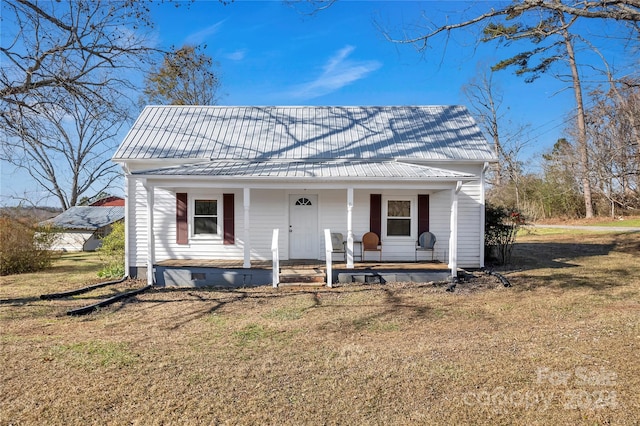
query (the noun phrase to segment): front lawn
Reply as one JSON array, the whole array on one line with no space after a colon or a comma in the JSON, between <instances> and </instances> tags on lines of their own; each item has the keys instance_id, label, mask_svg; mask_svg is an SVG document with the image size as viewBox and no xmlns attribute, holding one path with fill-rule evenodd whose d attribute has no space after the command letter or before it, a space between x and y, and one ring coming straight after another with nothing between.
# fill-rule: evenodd
<instances>
[{"instance_id":1,"label":"front lawn","mask_svg":"<svg viewBox=\"0 0 640 426\"><path fill-rule=\"evenodd\" d=\"M109 288L64 300L42 301L36 295L78 287L94 279L99 267L93 258L63 258L48 272L0 278L1 374L0 424L488 424L634 424L640 416L640 377L637 373L637 356L640 351L640 234L565 233L521 236L513 255L513 270L503 272L514 286L506 289L492 276L461 284L450 294L444 285L420 284L356 285L313 291L283 291L264 287L224 291L210 289L154 290L85 317L67 317L64 312L110 293Z\"/></svg>"}]
</instances>

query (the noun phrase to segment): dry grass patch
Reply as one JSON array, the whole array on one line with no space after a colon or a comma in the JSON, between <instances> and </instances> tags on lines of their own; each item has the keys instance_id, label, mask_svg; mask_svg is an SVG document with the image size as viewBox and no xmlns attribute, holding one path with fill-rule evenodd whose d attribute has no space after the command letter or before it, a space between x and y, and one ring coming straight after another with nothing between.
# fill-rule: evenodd
<instances>
[{"instance_id":1,"label":"dry grass patch","mask_svg":"<svg viewBox=\"0 0 640 426\"><path fill-rule=\"evenodd\" d=\"M153 290L85 317L65 317L64 309L78 300L43 301L30 299L33 284L21 279L0 285L1 299L26 301L0 303L3 374L0 383L0 424L126 424L516 424L634 424L640 416L640 384L636 360L640 343L640 267L637 234L569 234L524 236L514 253L515 270L504 272L514 287L503 288L494 277L486 276L459 285L454 293L445 292L445 286L426 284L353 285L315 291L285 292L266 287L223 291L210 289Z\"/></svg>"}]
</instances>

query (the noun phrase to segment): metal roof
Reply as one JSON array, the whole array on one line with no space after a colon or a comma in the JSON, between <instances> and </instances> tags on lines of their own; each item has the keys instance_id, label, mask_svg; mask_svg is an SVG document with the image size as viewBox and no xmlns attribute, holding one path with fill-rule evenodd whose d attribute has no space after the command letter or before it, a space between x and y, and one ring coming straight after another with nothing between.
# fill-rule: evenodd
<instances>
[{"instance_id":1,"label":"metal roof","mask_svg":"<svg viewBox=\"0 0 640 426\"><path fill-rule=\"evenodd\" d=\"M95 230L111 224L119 220L124 219L125 211L125 207L121 206L102 207L86 206L73 206L56 217L40 223L44 225L50 225L65 229L72 229Z\"/></svg>"},{"instance_id":2,"label":"metal roof","mask_svg":"<svg viewBox=\"0 0 640 426\"><path fill-rule=\"evenodd\" d=\"M381 178L388 179L392 178L409 179L455 179L474 178L474 175L422 165L391 161L317 161L313 162L305 161L284 162L230 161L211 161L207 162L135 172L134 175L161 176L206 176L244 178L311 178L334 179Z\"/></svg>"},{"instance_id":3,"label":"metal roof","mask_svg":"<svg viewBox=\"0 0 640 426\"><path fill-rule=\"evenodd\" d=\"M325 106L315 107L148 106L142 112L114 155L113 160L166 159L197 160L285 160L382 159L489 161L496 160L493 152L465 106L402 106L356 107Z\"/></svg>"}]
</instances>

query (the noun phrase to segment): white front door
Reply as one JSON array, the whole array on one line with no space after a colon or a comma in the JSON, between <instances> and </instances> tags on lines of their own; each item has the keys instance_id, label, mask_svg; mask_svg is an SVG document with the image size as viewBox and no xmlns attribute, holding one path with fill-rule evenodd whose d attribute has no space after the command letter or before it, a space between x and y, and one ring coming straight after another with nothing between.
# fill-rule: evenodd
<instances>
[{"instance_id":1,"label":"white front door","mask_svg":"<svg viewBox=\"0 0 640 426\"><path fill-rule=\"evenodd\" d=\"M318 200L318 195L290 195L289 236L289 259L318 259L318 208L317 204Z\"/></svg>"}]
</instances>

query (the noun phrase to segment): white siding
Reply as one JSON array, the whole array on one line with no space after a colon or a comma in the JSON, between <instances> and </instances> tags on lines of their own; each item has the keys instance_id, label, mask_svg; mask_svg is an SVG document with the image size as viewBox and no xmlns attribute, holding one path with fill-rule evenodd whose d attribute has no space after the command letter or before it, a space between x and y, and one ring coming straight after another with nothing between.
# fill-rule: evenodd
<instances>
[{"instance_id":1,"label":"white siding","mask_svg":"<svg viewBox=\"0 0 640 426\"><path fill-rule=\"evenodd\" d=\"M243 259L243 216L242 191L220 190L176 191L157 188L155 192L154 215L154 226L156 245L156 262L171 259ZM234 227L236 236L234 245L224 245L222 232L214 236L202 237L193 235L191 216L193 212L193 199L216 199L218 203L218 228L222 230L223 193L234 193L234 210L235 222ZM188 244L176 244L176 192L188 192L188 213L189 217Z\"/></svg>"},{"instance_id":2,"label":"white siding","mask_svg":"<svg viewBox=\"0 0 640 426\"><path fill-rule=\"evenodd\" d=\"M280 258L284 260L288 259L288 194L283 190L257 190L253 189L251 193L250 224L251 244L251 255L252 259L264 260L270 260L272 256L271 251L272 235L275 228L279 229L279 244ZM240 208L242 209L242 199L240 199ZM236 235L238 229L236 224Z\"/></svg>"},{"instance_id":3,"label":"white siding","mask_svg":"<svg viewBox=\"0 0 640 426\"><path fill-rule=\"evenodd\" d=\"M155 188L154 231L156 243L156 261L171 259L243 259L244 245L244 210L242 189L189 190L184 188ZM414 261L417 233L417 193L430 193L430 229L437 237L435 258L444 263L448 262L451 202L452 191L448 189L435 191L395 190L362 190L354 189L353 230L355 240L360 240L369 229L370 193L382 194L383 204L388 198L409 197L415 206L411 237L381 237L383 261ZM235 245L224 245L221 234L211 238L195 238L191 232L191 220L189 222L189 244L179 246L176 241L175 192L187 192L189 200L189 215L191 219L192 200L196 198L216 198L219 203L219 226L222 227L222 193L235 193ZM280 255L282 260L289 259L289 195L300 191L281 189L251 189L250 224L251 259L256 260L270 260L272 232L276 228L280 229ZM459 207L458 258L460 267L478 267L480 259L480 200L481 194L479 182L464 184L459 195ZM146 267L147 220L146 191L141 182L130 178L129 200L133 200L130 210L129 234L130 238L129 253L132 266ZM319 205L318 216L319 258L324 259L324 239L321 232L327 228L334 232L347 233L347 189L342 189L308 191L318 195ZM366 260L377 260L377 253L368 253ZM355 246L357 252L361 247Z\"/></svg>"},{"instance_id":4,"label":"white siding","mask_svg":"<svg viewBox=\"0 0 640 426\"><path fill-rule=\"evenodd\" d=\"M450 218L451 206L451 190L444 190L435 192L430 195L430 230L436 237L436 241L434 257L441 262L448 263L449 259Z\"/></svg>"},{"instance_id":5,"label":"white siding","mask_svg":"<svg viewBox=\"0 0 640 426\"><path fill-rule=\"evenodd\" d=\"M319 240L320 249L319 251L321 259L326 259L323 229L330 229L331 232L342 233L346 242L347 234L347 189L342 190L326 190L319 193L319 229L321 237ZM334 258L338 260L339 256Z\"/></svg>"},{"instance_id":6,"label":"white siding","mask_svg":"<svg viewBox=\"0 0 640 426\"><path fill-rule=\"evenodd\" d=\"M479 183L468 183L463 186L459 194L458 215L458 266L463 268L480 267L480 250L479 239L481 238L480 231L480 202L481 192Z\"/></svg>"},{"instance_id":7,"label":"white siding","mask_svg":"<svg viewBox=\"0 0 640 426\"><path fill-rule=\"evenodd\" d=\"M143 183L140 179L135 179L130 177L128 180L129 186L127 197L127 207L129 214L128 218L129 222L124 225L128 227L129 242L128 242L130 267L146 267L147 245L147 207L146 192Z\"/></svg>"},{"instance_id":8,"label":"white siding","mask_svg":"<svg viewBox=\"0 0 640 426\"><path fill-rule=\"evenodd\" d=\"M54 242L51 247L52 250L68 252L73 252L86 250L87 251L92 251L96 249L97 244L92 244L92 242L97 241L93 236L93 231L66 231L56 234ZM90 243L86 247L85 246L86 243Z\"/></svg>"}]
</instances>

